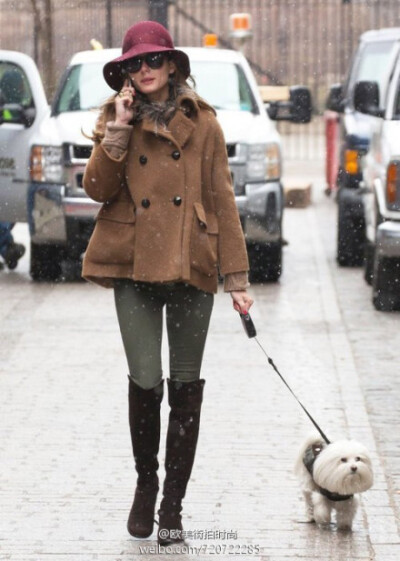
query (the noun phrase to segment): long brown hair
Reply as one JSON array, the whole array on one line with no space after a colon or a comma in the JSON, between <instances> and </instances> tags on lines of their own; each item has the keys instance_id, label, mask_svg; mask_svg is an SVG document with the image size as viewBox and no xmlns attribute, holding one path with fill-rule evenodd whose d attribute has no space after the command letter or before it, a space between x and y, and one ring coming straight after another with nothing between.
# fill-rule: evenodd
<instances>
[{"instance_id":1,"label":"long brown hair","mask_svg":"<svg viewBox=\"0 0 400 561\"><path fill-rule=\"evenodd\" d=\"M170 78L170 94L174 100L176 99L180 91L184 90L185 95L194 100L200 109L204 109L215 114L214 108L208 104L205 100L198 95L194 88L195 86L195 79L191 76L186 80L176 64L176 69ZM107 99L100 108L100 112L94 130L90 139L96 142L100 142L104 138L107 122L114 121L116 116L115 109L115 99L118 94L118 92ZM138 95L136 102L140 100L141 95ZM133 123L135 120L135 113L132 120ZM187 80L191 82L192 85L188 84Z\"/></svg>"}]
</instances>

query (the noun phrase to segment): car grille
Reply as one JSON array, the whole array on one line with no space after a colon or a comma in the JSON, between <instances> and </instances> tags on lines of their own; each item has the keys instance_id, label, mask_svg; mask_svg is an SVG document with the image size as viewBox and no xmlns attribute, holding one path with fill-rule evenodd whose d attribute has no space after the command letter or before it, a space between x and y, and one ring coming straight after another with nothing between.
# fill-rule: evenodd
<instances>
[{"instance_id":1,"label":"car grille","mask_svg":"<svg viewBox=\"0 0 400 561\"><path fill-rule=\"evenodd\" d=\"M92 151L93 146L73 145L70 146L71 164L73 165L79 163L75 161L78 160L80 165L85 164L82 160L88 160ZM243 173L242 167L230 161L231 175L235 193L237 195L243 194L244 184L243 177L242 179ZM74 189L82 189L83 171L80 170L74 174L75 179L74 184ZM230 143L226 145L228 158L234 158L236 155L236 143Z\"/></svg>"},{"instance_id":2,"label":"car grille","mask_svg":"<svg viewBox=\"0 0 400 561\"><path fill-rule=\"evenodd\" d=\"M81 160L84 159L89 159L90 156L92 151L93 146L73 145L72 148L72 158Z\"/></svg>"},{"instance_id":3,"label":"car grille","mask_svg":"<svg viewBox=\"0 0 400 561\"><path fill-rule=\"evenodd\" d=\"M83 188L83 173L78 173L75 175L76 187L81 188Z\"/></svg>"},{"instance_id":4,"label":"car grille","mask_svg":"<svg viewBox=\"0 0 400 561\"><path fill-rule=\"evenodd\" d=\"M82 196L84 193L82 186L83 175L86 164L91 154L93 147L92 145L86 145L64 144L64 150L65 164L67 176L68 196Z\"/></svg>"},{"instance_id":5,"label":"car grille","mask_svg":"<svg viewBox=\"0 0 400 561\"><path fill-rule=\"evenodd\" d=\"M245 167L244 163L238 160L238 152L236 143L227 143L226 147L231 175L232 182L234 190L236 196L243 195L245 187Z\"/></svg>"},{"instance_id":6,"label":"car grille","mask_svg":"<svg viewBox=\"0 0 400 561\"><path fill-rule=\"evenodd\" d=\"M229 143L231 144L226 144L227 154L228 154L228 158L233 157L235 157L236 153L236 144L234 143Z\"/></svg>"}]
</instances>

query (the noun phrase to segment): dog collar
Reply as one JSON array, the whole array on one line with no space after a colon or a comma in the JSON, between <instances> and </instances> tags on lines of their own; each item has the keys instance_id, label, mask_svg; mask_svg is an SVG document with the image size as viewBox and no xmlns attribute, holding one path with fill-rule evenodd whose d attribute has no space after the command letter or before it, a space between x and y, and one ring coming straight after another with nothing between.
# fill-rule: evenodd
<instances>
[{"instance_id":1,"label":"dog collar","mask_svg":"<svg viewBox=\"0 0 400 561\"><path fill-rule=\"evenodd\" d=\"M330 500L336 502L343 501L351 499L355 495L343 495L336 493L330 492L329 490L319 487L319 490L321 494Z\"/></svg>"}]
</instances>

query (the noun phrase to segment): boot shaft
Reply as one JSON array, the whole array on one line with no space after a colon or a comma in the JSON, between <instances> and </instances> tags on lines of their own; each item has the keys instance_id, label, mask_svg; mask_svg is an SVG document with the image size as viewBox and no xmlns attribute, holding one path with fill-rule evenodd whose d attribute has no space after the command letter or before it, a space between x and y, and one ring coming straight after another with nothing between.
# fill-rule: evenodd
<instances>
[{"instance_id":1,"label":"boot shaft","mask_svg":"<svg viewBox=\"0 0 400 561\"><path fill-rule=\"evenodd\" d=\"M168 390L170 410L166 444L165 468L166 474L164 485L164 497L172 497L174 501L184 499L188 482L192 471L199 433L201 409L205 380L200 380L185 383L168 380Z\"/></svg>"},{"instance_id":2,"label":"boot shaft","mask_svg":"<svg viewBox=\"0 0 400 561\"><path fill-rule=\"evenodd\" d=\"M160 409L163 396L163 380L157 387L147 390L140 387L130 377L129 382L129 421L133 454L135 461L135 465L138 476L138 487L151 486L158 486L158 481L157 472L159 465L157 456L158 456L160 437Z\"/></svg>"}]
</instances>

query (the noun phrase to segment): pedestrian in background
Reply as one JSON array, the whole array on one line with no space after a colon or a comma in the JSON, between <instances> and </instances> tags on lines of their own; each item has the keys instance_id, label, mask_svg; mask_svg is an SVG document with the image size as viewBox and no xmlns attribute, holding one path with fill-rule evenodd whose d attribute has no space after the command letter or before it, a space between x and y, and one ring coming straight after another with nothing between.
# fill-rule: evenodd
<instances>
[{"instance_id":1,"label":"pedestrian in background","mask_svg":"<svg viewBox=\"0 0 400 561\"><path fill-rule=\"evenodd\" d=\"M160 436L160 406L163 395L163 384L161 358L162 316L165 306L170 358L170 377L167 381L170 412L167 433L163 497L160 504L158 540L160 544L182 541L181 509L195 456L205 380L200 378L200 370L213 303L218 283L218 268L225 279L225 291L230 292L235 309L245 312L253 303L246 290L248 263L245 243L233 192L224 138L213 108L200 98L186 82L190 75L190 63L186 54L174 47L171 36L163 26L155 22L141 22L129 28L123 42L122 55L104 66L104 79L117 93L103 105L94 133L94 149L84 174L84 187L90 198L103 203L83 262L83 277L114 290L117 314L129 369L129 418L134 458L138 479L127 528L131 535L141 538L151 535L158 489L158 456Z\"/></svg>"},{"instance_id":2,"label":"pedestrian in background","mask_svg":"<svg viewBox=\"0 0 400 561\"><path fill-rule=\"evenodd\" d=\"M19 243L16 243L11 232L15 224L8 222L0 222L0 254L4 260L5 263L10 270L16 269L19 259L24 255L25 251L25 246ZM5 266L0 262L0 270Z\"/></svg>"}]
</instances>

